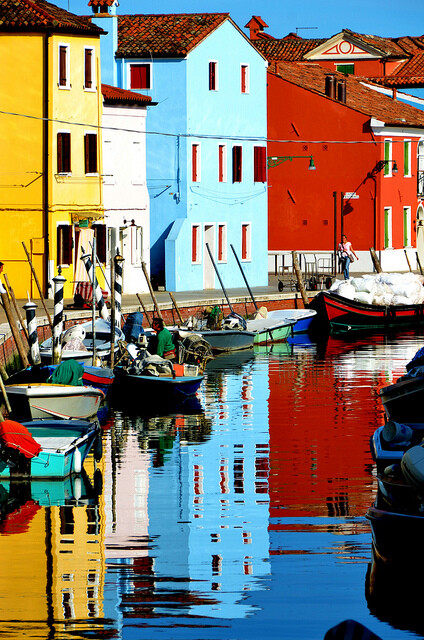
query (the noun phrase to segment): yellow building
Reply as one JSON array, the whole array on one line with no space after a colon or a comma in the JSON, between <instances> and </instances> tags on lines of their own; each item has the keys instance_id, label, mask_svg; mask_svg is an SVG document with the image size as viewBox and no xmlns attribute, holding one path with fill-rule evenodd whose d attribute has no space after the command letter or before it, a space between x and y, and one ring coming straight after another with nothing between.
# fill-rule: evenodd
<instances>
[{"instance_id":1,"label":"yellow building","mask_svg":"<svg viewBox=\"0 0 424 640\"><path fill-rule=\"evenodd\" d=\"M66 280L64 298L73 296L76 281L81 280L81 243L89 253L94 228L99 229L96 234L99 260L104 257L106 242L103 214L101 167L101 124L100 34L104 32L89 21L41 0L25 1L4 0L0 6L0 54L2 62L2 82L0 86L0 210L1 216L0 257L16 297L39 297L37 279L45 296L53 296L51 281L60 268ZM36 275L30 268L30 260Z\"/></svg>"}]
</instances>

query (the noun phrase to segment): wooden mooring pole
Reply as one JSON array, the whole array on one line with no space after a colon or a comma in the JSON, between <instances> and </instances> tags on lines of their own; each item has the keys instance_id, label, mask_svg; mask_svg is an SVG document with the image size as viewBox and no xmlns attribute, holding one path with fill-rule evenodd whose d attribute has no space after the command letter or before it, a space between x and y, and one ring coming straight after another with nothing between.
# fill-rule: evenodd
<instances>
[{"instance_id":1,"label":"wooden mooring pole","mask_svg":"<svg viewBox=\"0 0 424 640\"><path fill-rule=\"evenodd\" d=\"M292 256L293 266L295 273L298 285L299 290L301 294L304 305L307 306L309 305L309 299L307 295L302 276L301 270L299 265L298 256L296 251L292 251Z\"/></svg>"}]
</instances>

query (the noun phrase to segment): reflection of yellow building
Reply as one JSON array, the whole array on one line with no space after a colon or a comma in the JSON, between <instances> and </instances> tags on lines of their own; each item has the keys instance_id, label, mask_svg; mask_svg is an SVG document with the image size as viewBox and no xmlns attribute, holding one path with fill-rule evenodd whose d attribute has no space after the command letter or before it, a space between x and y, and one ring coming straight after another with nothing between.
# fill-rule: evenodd
<instances>
[{"instance_id":1,"label":"reflection of yellow building","mask_svg":"<svg viewBox=\"0 0 424 640\"><path fill-rule=\"evenodd\" d=\"M28 250L44 295L48 294L48 284L60 265L66 281L64 295L69 298L73 293L76 266L80 264L79 231L99 221L98 242L100 259L106 239L102 223L103 213L101 169L101 144L100 125L102 108L99 59L101 30L87 19L75 16L59 8L34 1L29 4L5 0L0 6L0 53L2 61L2 81L0 89L0 138L3 144L0 159L0 210L2 214L0 241L0 260L6 263L5 270L17 297L39 297L22 242Z\"/></svg>"}]
</instances>

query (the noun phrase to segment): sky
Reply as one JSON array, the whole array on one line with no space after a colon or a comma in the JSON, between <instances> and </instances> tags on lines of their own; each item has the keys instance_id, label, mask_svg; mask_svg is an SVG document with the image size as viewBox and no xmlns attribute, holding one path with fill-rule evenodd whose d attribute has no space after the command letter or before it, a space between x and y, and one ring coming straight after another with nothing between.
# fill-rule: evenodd
<instances>
[{"instance_id":1,"label":"sky","mask_svg":"<svg viewBox=\"0 0 424 640\"><path fill-rule=\"evenodd\" d=\"M156 0L152 3L145 0L119 0L118 14L153 13L229 13L234 22L247 34L244 27L253 15L259 15L270 27L265 31L278 39L293 31L304 38L328 38L346 28L359 33L391 37L408 35L417 36L424 34L424 2L420 0L354 0L348 3L332 0L196 0L181 0L177 2L169 0ZM88 0L49 0L50 2L79 15L90 15L92 10L88 6Z\"/></svg>"}]
</instances>

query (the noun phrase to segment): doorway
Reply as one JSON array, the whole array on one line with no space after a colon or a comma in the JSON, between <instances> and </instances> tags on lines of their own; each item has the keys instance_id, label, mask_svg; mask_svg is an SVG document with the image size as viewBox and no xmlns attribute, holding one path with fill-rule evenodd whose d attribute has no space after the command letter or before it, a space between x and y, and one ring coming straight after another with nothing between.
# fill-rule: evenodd
<instances>
[{"instance_id":1,"label":"doorway","mask_svg":"<svg viewBox=\"0 0 424 640\"><path fill-rule=\"evenodd\" d=\"M204 289L215 289L215 273L213 264L206 245L207 243L213 256L215 256L215 230L214 225L210 225L204 224L204 244L203 248L204 264Z\"/></svg>"}]
</instances>

